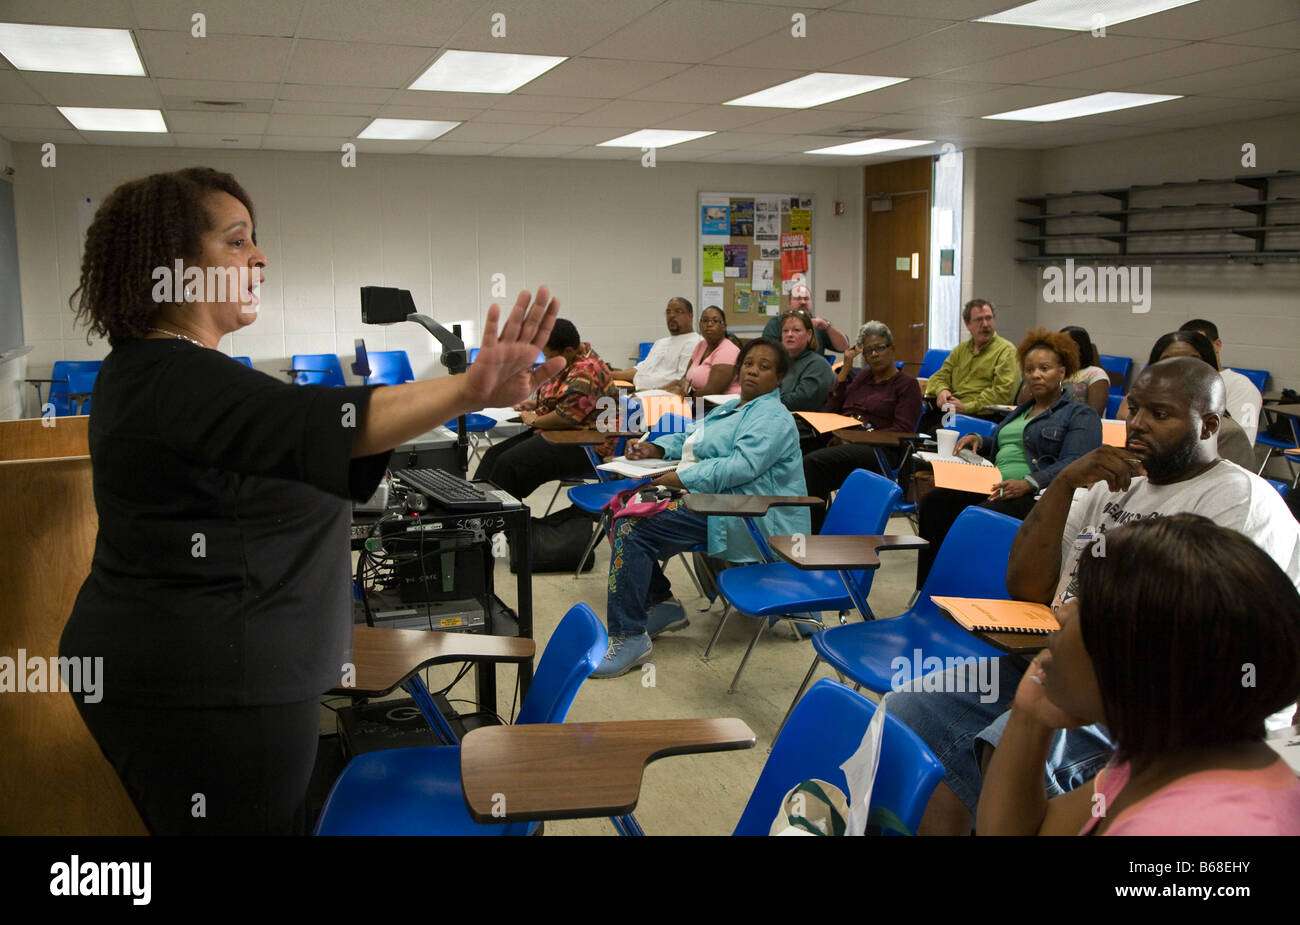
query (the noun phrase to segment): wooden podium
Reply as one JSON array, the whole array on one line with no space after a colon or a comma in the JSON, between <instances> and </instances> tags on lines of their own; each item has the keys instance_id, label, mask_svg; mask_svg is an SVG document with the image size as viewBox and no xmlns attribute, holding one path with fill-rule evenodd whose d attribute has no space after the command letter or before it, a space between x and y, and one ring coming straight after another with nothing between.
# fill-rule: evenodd
<instances>
[{"instance_id":1,"label":"wooden podium","mask_svg":"<svg viewBox=\"0 0 1300 925\"><path fill-rule=\"evenodd\" d=\"M90 569L97 529L88 444L88 416L0 422L0 494L7 510L0 551L0 587L5 589L0 628L0 656L17 661L19 648L30 658L57 656L60 636L81 586ZM0 700L0 835L73 835L148 834L116 774L86 728L69 693L2 692Z\"/></svg>"}]
</instances>

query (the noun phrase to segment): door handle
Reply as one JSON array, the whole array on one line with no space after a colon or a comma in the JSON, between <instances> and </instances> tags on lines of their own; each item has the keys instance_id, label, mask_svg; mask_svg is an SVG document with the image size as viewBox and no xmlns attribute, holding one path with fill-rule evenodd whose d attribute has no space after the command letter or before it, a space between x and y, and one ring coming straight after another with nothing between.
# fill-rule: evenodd
<instances>
[{"instance_id":1,"label":"door handle","mask_svg":"<svg viewBox=\"0 0 1300 925\"><path fill-rule=\"evenodd\" d=\"M909 324L909 328L921 328L926 325L923 323Z\"/></svg>"}]
</instances>

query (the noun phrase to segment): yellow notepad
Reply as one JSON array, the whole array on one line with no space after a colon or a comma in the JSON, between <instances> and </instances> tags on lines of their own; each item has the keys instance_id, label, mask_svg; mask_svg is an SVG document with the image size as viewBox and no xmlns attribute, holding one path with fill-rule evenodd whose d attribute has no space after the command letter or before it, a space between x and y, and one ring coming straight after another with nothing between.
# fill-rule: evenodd
<instances>
[{"instance_id":1,"label":"yellow notepad","mask_svg":"<svg viewBox=\"0 0 1300 925\"><path fill-rule=\"evenodd\" d=\"M937 607L949 614L961 625L967 629L987 632L1015 632L1039 634L1046 634L1060 629L1059 623L1049 607L1033 602L932 596L932 600Z\"/></svg>"},{"instance_id":2,"label":"yellow notepad","mask_svg":"<svg viewBox=\"0 0 1300 925\"><path fill-rule=\"evenodd\" d=\"M1123 448L1127 443L1126 430L1126 421L1102 419L1102 442L1106 445Z\"/></svg>"},{"instance_id":3,"label":"yellow notepad","mask_svg":"<svg viewBox=\"0 0 1300 925\"><path fill-rule=\"evenodd\" d=\"M835 413L799 411L795 413L805 420L820 434L852 427L862 427L861 422L854 418Z\"/></svg>"}]
</instances>

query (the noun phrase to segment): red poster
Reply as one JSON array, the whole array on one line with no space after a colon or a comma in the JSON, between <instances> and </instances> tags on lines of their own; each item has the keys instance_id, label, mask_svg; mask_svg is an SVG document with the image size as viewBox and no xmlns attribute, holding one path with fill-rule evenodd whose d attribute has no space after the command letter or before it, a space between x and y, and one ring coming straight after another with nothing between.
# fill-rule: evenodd
<instances>
[{"instance_id":1,"label":"red poster","mask_svg":"<svg viewBox=\"0 0 1300 925\"><path fill-rule=\"evenodd\" d=\"M808 271L807 249L800 249L796 250L781 250L781 270L783 279L790 279L794 274Z\"/></svg>"}]
</instances>

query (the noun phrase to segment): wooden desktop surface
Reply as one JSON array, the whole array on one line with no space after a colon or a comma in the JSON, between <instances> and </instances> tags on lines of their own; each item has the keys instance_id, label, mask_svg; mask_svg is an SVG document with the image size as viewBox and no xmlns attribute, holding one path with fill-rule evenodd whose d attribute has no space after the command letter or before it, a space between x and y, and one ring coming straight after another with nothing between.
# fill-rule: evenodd
<instances>
[{"instance_id":1,"label":"wooden desktop surface","mask_svg":"<svg viewBox=\"0 0 1300 925\"><path fill-rule=\"evenodd\" d=\"M842 430L834 431L832 435L847 443L880 446L897 446L903 441L921 438L919 434L852 428L847 428Z\"/></svg>"},{"instance_id":2,"label":"wooden desktop surface","mask_svg":"<svg viewBox=\"0 0 1300 925\"><path fill-rule=\"evenodd\" d=\"M778 556L798 568L809 570L838 570L879 569L878 552L886 550L915 550L928 547L930 542L922 538L910 535L811 535L799 538L803 547L800 555L795 555L795 535L769 537L769 545Z\"/></svg>"},{"instance_id":3,"label":"wooden desktop surface","mask_svg":"<svg viewBox=\"0 0 1300 925\"><path fill-rule=\"evenodd\" d=\"M1300 418L1300 404L1280 405L1267 405L1263 406L1263 411L1277 413L1286 416L1296 418Z\"/></svg>"},{"instance_id":4,"label":"wooden desktop surface","mask_svg":"<svg viewBox=\"0 0 1300 925\"><path fill-rule=\"evenodd\" d=\"M771 496L695 493L686 494L686 506L689 511L702 515L735 516L761 516L767 513L768 509L775 506L812 506L825 504L822 499L809 496Z\"/></svg>"},{"instance_id":5,"label":"wooden desktop surface","mask_svg":"<svg viewBox=\"0 0 1300 925\"><path fill-rule=\"evenodd\" d=\"M352 664L355 668L355 685L335 688L330 693L359 697L380 697L391 692L422 668L436 664L466 661L528 662L536 652L532 638L494 636L423 630L392 629L357 625L353 633Z\"/></svg>"},{"instance_id":6,"label":"wooden desktop surface","mask_svg":"<svg viewBox=\"0 0 1300 925\"><path fill-rule=\"evenodd\" d=\"M755 745L755 733L740 719L728 718L515 725L477 728L466 735L461 744L461 772L463 792L474 820L483 823L624 815L634 810L638 800L644 768L652 761L672 755L745 749Z\"/></svg>"}]
</instances>

